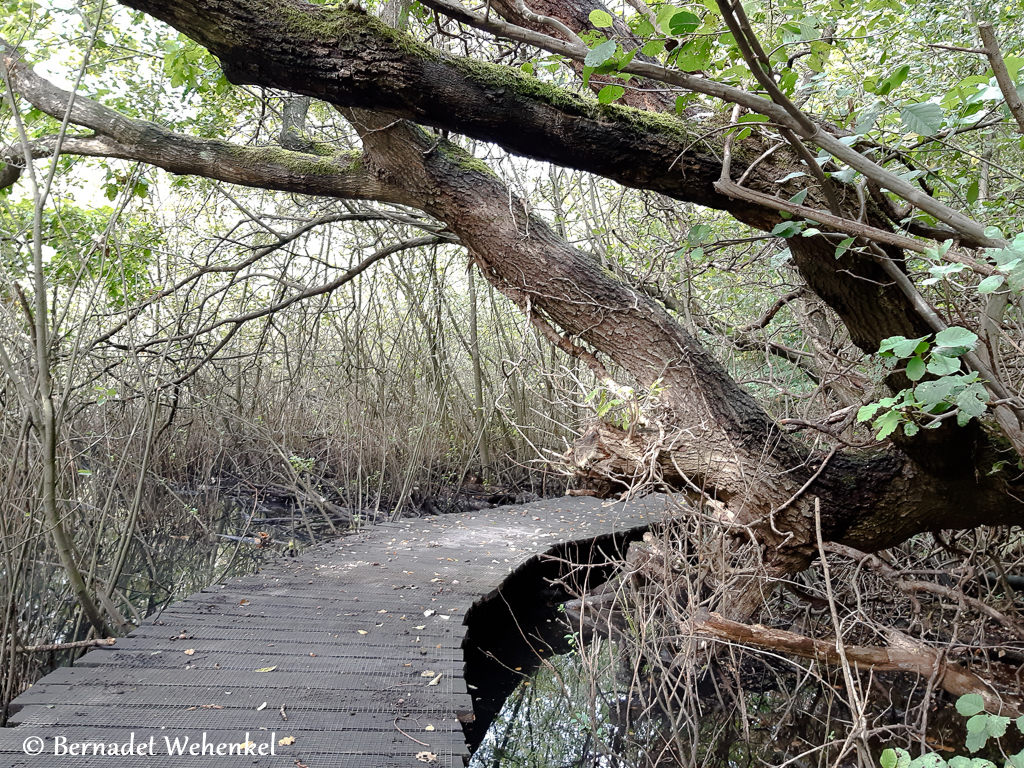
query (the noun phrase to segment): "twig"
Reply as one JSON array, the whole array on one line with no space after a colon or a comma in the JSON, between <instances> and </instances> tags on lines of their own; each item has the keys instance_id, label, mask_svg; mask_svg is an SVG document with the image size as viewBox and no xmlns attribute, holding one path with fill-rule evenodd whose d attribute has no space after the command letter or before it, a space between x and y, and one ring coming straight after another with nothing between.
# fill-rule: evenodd
<instances>
[{"instance_id":1,"label":"twig","mask_svg":"<svg viewBox=\"0 0 1024 768\"><path fill-rule=\"evenodd\" d=\"M835 634L835 648L840 660L849 697L849 705L854 722L839 759L847 752L848 745L853 744L857 751L858 762L863 763L866 755L870 754L864 735L866 728L866 722L842 636L843 632L842 624L838 615L827 558L822 537L820 506L820 498L815 498L814 514L817 545L825 583L826 593Z\"/></svg>"},{"instance_id":2,"label":"twig","mask_svg":"<svg viewBox=\"0 0 1024 768\"><path fill-rule=\"evenodd\" d=\"M18 646L14 649L19 653L32 653L53 651L80 648L113 646L116 642L116 638L111 637L104 639L95 639L63 643L28 646Z\"/></svg>"},{"instance_id":3,"label":"twig","mask_svg":"<svg viewBox=\"0 0 1024 768\"><path fill-rule=\"evenodd\" d=\"M984 51L992 68L994 75L1008 107L1018 126L1018 132L1024 134L1024 104L1017 92L1012 79L1011 79L1000 51L997 37L992 24L986 21L978 24L979 32L985 47Z\"/></svg>"},{"instance_id":4,"label":"twig","mask_svg":"<svg viewBox=\"0 0 1024 768\"><path fill-rule=\"evenodd\" d=\"M413 737L407 733L398 726L398 721L400 716L395 718L394 722L394 726L400 733L416 743L423 746L427 747L431 746L429 744L421 741Z\"/></svg>"}]
</instances>

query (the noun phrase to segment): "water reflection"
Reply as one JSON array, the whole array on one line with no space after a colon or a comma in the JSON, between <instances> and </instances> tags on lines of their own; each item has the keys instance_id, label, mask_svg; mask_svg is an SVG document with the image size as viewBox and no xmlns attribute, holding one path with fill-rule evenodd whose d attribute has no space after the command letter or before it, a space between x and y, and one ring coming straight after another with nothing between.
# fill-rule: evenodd
<instances>
[{"instance_id":1,"label":"water reflection","mask_svg":"<svg viewBox=\"0 0 1024 768\"><path fill-rule=\"evenodd\" d=\"M627 701L616 685L617 650L613 642L595 639L591 644L580 650L548 659L530 679L523 680L506 701L471 760L469 768L552 768L559 766L577 768L622 765L625 731L619 715Z\"/></svg>"}]
</instances>

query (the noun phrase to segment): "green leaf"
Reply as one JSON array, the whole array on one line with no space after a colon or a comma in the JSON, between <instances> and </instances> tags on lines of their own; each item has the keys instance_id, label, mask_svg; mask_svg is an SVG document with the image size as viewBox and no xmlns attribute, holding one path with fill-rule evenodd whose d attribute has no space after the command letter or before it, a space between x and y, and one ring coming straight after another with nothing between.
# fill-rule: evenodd
<instances>
[{"instance_id":1,"label":"green leaf","mask_svg":"<svg viewBox=\"0 0 1024 768\"><path fill-rule=\"evenodd\" d=\"M625 88L618 85L605 85L598 94L598 101L602 104L608 104L617 100L623 96L625 92Z\"/></svg>"},{"instance_id":2,"label":"green leaf","mask_svg":"<svg viewBox=\"0 0 1024 768\"><path fill-rule=\"evenodd\" d=\"M994 239L1003 239L1003 233L998 227L994 226L990 226L984 228L983 233L986 237Z\"/></svg>"},{"instance_id":3,"label":"green leaf","mask_svg":"<svg viewBox=\"0 0 1024 768\"><path fill-rule=\"evenodd\" d=\"M1024 768L1024 750L1014 755L1009 756L1007 762L1008 766L1012 766L1012 768Z\"/></svg>"},{"instance_id":4,"label":"green leaf","mask_svg":"<svg viewBox=\"0 0 1024 768\"><path fill-rule=\"evenodd\" d=\"M896 357L902 359L910 357L919 351L918 348L921 343L925 341L925 337L910 339L900 336L895 336L884 339L879 348L879 353L883 353L889 351Z\"/></svg>"},{"instance_id":5,"label":"green leaf","mask_svg":"<svg viewBox=\"0 0 1024 768\"><path fill-rule=\"evenodd\" d=\"M946 762L937 753L929 752L911 761L909 768L945 768Z\"/></svg>"},{"instance_id":6,"label":"green leaf","mask_svg":"<svg viewBox=\"0 0 1024 768\"><path fill-rule=\"evenodd\" d=\"M615 40L607 40L589 51L584 60L584 64L589 67L598 67L606 62L614 56L617 48Z\"/></svg>"},{"instance_id":7,"label":"green leaf","mask_svg":"<svg viewBox=\"0 0 1024 768\"><path fill-rule=\"evenodd\" d=\"M906 369L906 373L909 379L915 382L920 380L926 374L926 364L920 356L914 356L908 363Z\"/></svg>"},{"instance_id":8,"label":"green leaf","mask_svg":"<svg viewBox=\"0 0 1024 768\"><path fill-rule=\"evenodd\" d=\"M973 205L978 200L980 189L979 179L975 179L969 187L966 194L966 198L969 205Z\"/></svg>"},{"instance_id":9,"label":"green leaf","mask_svg":"<svg viewBox=\"0 0 1024 768\"><path fill-rule=\"evenodd\" d=\"M644 55L654 57L658 56L665 51L665 41L660 39L656 40L651 40L644 44L641 51Z\"/></svg>"},{"instance_id":10,"label":"green leaf","mask_svg":"<svg viewBox=\"0 0 1024 768\"><path fill-rule=\"evenodd\" d=\"M605 11L598 9L590 11L589 20L593 26L599 28L608 28L613 26L613 19L611 15Z\"/></svg>"},{"instance_id":11,"label":"green leaf","mask_svg":"<svg viewBox=\"0 0 1024 768\"><path fill-rule=\"evenodd\" d=\"M927 371L937 376L946 376L956 373L960 370L961 363L957 357L949 357L934 352L929 358L927 367Z\"/></svg>"},{"instance_id":12,"label":"green leaf","mask_svg":"<svg viewBox=\"0 0 1024 768\"><path fill-rule=\"evenodd\" d=\"M894 750L890 748L886 748L882 753L879 761L882 768L896 768L897 764L897 756Z\"/></svg>"},{"instance_id":13,"label":"green leaf","mask_svg":"<svg viewBox=\"0 0 1024 768\"><path fill-rule=\"evenodd\" d=\"M994 738L1000 738L1004 736L1011 720L1009 717L990 715L986 726L986 730L989 735Z\"/></svg>"},{"instance_id":14,"label":"green leaf","mask_svg":"<svg viewBox=\"0 0 1024 768\"><path fill-rule=\"evenodd\" d=\"M803 228L803 222L781 222L774 227L771 233L773 235L784 238L789 238L798 234Z\"/></svg>"},{"instance_id":15,"label":"green leaf","mask_svg":"<svg viewBox=\"0 0 1024 768\"><path fill-rule=\"evenodd\" d=\"M698 245L706 241L712 230L711 226L706 224L698 224L690 228L687 234L687 241L689 245L694 246Z\"/></svg>"},{"instance_id":16,"label":"green leaf","mask_svg":"<svg viewBox=\"0 0 1024 768\"><path fill-rule=\"evenodd\" d=\"M904 424L904 432L906 436L911 437L915 435L920 431L920 427L916 423L912 422L908 422Z\"/></svg>"},{"instance_id":17,"label":"green leaf","mask_svg":"<svg viewBox=\"0 0 1024 768\"><path fill-rule=\"evenodd\" d=\"M674 60L677 67L685 72L692 72L707 68L711 62L711 44L708 38L701 37L690 41L676 51Z\"/></svg>"},{"instance_id":18,"label":"green leaf","mask_svg":"<svg viewBox=\"0 0 1024 768\"><path fill-rule=\"evenodd\" d=\"M988 277L981 281L977 288L978 292L982 294L988 294L993 292L999 288L1005 281L1005 277L999 273Z\"/></svg>"},{"instance_id":19,"label":"green leaf","mask_svg":"<svg viewBox=\"0 0 1024 768\"><path fill-rule=\"evenodd\" d=\"M986 730L989 715L985 713L981 713L973 716L968 719L966 726L968 733L979 733Z\"/></svg>"},{"instance_id":20,"label":"green leaf","mask_svg":"<svg viewBox=\"0 0 1024 768\"><path fill-rule=\"evenodd\" d=\"M679 36L691 33L699 27L701 23L701 19L694 14L687 11L680 11L672 16L669 22L669 34Z\"/></svg>"},{"instance_id":21,"label":"green leaf","mask_svg":"<svg viewBox=\"0 0 1024 768\"><path fill-rule=\"evenodd\" d=\"M672 18L682 10L672 5L666 4L660 7L657 14L657 26L667 35L672 34L670 25Z\"/></svg>"},{"instance_id":22,"label":"green leaf","mask_svg":"<svg viewBox=\"0 0 1024 768\"><path fill-rule=\"evenodd\" d=\"M903 65L894 71L879 84L875 91L879 95L886 95L903 83L909 74L910 70L909 65Z\"/></svg>"},{"instance_id":23,"label":"green leaf","mask_svg":"<svg viewBox=\"0 0 1024 768\"><path fill-rule=\"evenodd\" d=\"M898 411L893 410L884 414L874 422L874 427L879 430L876 436L876 440L883 440L893 433L905 417Z\"/></svg>"},{"instance_id":24,"label":"green leaf","mask_svg":"<svg viewBox=\"0 0 1024 768\"><path fill-rule=\"evenodd\" d=\"M965 741L965 746L971 753L976 752L983 748L987 742L988 738L988 734L984 731L981 732L969 733Z\"/></svg>"},{"instance_id":25,"label":"green leaf","mask_svg":"<svg viewBox=\"0 0 1024 768\"><path fill-rule=\"evenodd\" d=\"M968 717L984 712L985 707L983 697L977 694L967 694L960 697L957 701L955 706L959 714L963 716Z\"/></svg>"},{"instance_id":26,"label":"green leaf","mask_svg":"<svg viewBox=\"0 0 1024 768\"><path fill-rule=\"evenodd\" d=\"M880 403L875 402L863 406L858 410L857 419L858 422L863 422L870 421L881 406Z\"/></svg>"},{"instance_id":27,"label":"green leaf","mask_svg":"<svg viewBox=\"0 0 1024 768\"><path fill-rule=\"evenodd\" d=\"M988 394L983 385L979 383L975 383L966 388L956 396L955 401L962 413L969 417L980 417L987 411Z\"/></svg>"},{"instance_id":28,"label":"green leaf","mask_svg":"<svg viewBox=\"0 0 1024 768\"><path fill-rule=\"evenodd\" d=\"M945 376L936 380L920 383L914 390L914 397L928 412L935 406L946 401L958 387L962 386L962 377L954 376Z\"/></svg>"},{"instance_id":29,"label":"green leaf","mask_svg":"<svg viewBox=\"0 0 1024 768\"><path fill-rule=\"evenodd\" d=\"M1020 716L1016 721L1017 729L1022 733L1024 733L1024 716Z\"/></svg>"},{"instance_id":30,"label":"green leaf","mask_svg":"<svg viewBox=\"0 0 1024 768\"><path fill-rule=\"evenodd\" d=\"M978 340L977 335L964 328L956 326L952 326L941 331L936 335L935 342L937 347L945 347L949 348L966 347L972 350Z\"/></svg>"},{"instance_id":31,"label":"green leaf","mask_svg":"<svg viewBox=\"0 0 1024 768\"><path fill-rule=\"evenodd\" d=\"M855 241L855 237L850 237L841 241L838 245L835 252L835 258L838 259L846 252Z\"/></svg>"},{"instance_id":32,"label":"green leaf","mask_svg":"<svg viewBox=\"0 0 1024 768\"><path fill-rule=\"evenodd\" d=\"M922 136L931 136L935 134L942 128L944 117L943 109L937 104L924 102L905 106L901 112L901 118L906 129Z\"/></svg>"}]
</instances>

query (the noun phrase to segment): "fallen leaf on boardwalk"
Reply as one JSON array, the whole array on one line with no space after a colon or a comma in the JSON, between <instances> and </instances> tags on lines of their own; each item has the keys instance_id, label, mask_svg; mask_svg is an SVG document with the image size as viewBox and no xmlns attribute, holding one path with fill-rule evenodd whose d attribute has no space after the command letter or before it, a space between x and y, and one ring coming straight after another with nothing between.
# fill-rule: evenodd
<instances>
[{"instance_id":1,"label":"fallen leaf on boardwalk","mask_svg":"<svg viewBox=\"0 0 1024 768\"><path fill-rule=\"evenodd\" d=\"M239 601L239 605L244 606L249 604L251 602L247 599L243 599Z\"/></svg>"},{"instance_id":2,"label":"fallen leaf on boardwalk","mask_svg":"<svg viewBox=\"0 0 1024 768\"><path fill-rule=\"evenodd\" d=\"M237 744L238 750L239 748L240 753L245 750L254 748L256 746L255 742L249 741L245 741L247 742L242 742Z\"/></svg>"},{"instance_id":3,"label":"fallen leaf on boardwalk","mask_svg":"<svg viewBox=\"0 0 1024 768\"><path fill-rule=\"evenodd\" d=\"M424 630L426 625L421 625L419 626L412 627L417 630Z\"/></svg>"},{"instance_id":4,"label":"fallen leaf on boardwalk","mask_svg":"<svg viewBox=\"0 0 1024 768\"><path fill-rule=\"evenodd\" d=\"M358 630L358 632L359 634L364 635L368 634L368 632L364 630Z\"/></svg>"},{"instance_id":5,"label":"fallen leaf on boardwalk","mask_svg":"<svg viewBox=\"0 0 1024 768\"><path fill-rule=\"evenodd\" d=\"M184 654L190 656L194 654L195 653L195 649L188 649L184 651Z\"/></svg>"},{"instance_id":6,"label":"fallen leaf on boardwalk","mask_svg":"<svg viewBox=\"0 0 1024 768\"><path fill-rule=\"evenodd\" d=\"M443 673L438 673L436 677L428 683L428 686L436 686L442 677Z\"/></svg>"},{"instance_id":7,"label":"fallen leaf on boardwalk","mask_svg":"<svg viewBox=\"0 0 1024 768\"><path fill-rule=\"evenodd\" d=\"M277 665L256 669L255 672L259 673L263 673L270 672L276 669Z\"/></svg>"},{"instance_id":8,"label":"fallen leaf on boardwalk","mask_svg":"<svg viewBox=\"0 0 1024 768\"><path fill-rule=\"evenodd\" d=\"M437 758L436 754L431 752L425 751L421 751L415 755L416 759L421 762L428 763L432 763L437 762Z\"/></svg>"},{"instance_id":9,"label":"fallen leaf on boardwalk","mask_svg":"<svg viewBox=\"0 0 1024 768\"><path fill-rule=\"evenodd\" d=\"M201 707L199 708L220 710L224 708L223 706L217 705L208 704L206 705L201 705Z\"/></svg>"},{"instance_id":10,"label":"fallen leaf on boardwalk","mask_svg":"<svg viewBox=\"0 0 1024 768\"><path fill-rule=\"evenodd\" d=\"M435 729L436 728L432 725L430 725L428 724L425 728L424 730L427 731L434 731Z\"/></svg>"},{"instance_id":11,"label":"fallen leaf on boardwalk","mask_svg":"<svg viewBox=\"0 0 1024 768\"><path fill-rule=\"evenodd\" d=\"M282 738L278 740L278 745L287 746L295 743L296 739L292 736L288 736Z\"/></svg>"},{"instance_id":12,"label":"fallen leaf on boardwalk","mask_svg":"<svg viewBox=\"0 0 1024 768\"><path fill-rule=\"evenodd\" d=\"M447 615L439 614L439 618L443 620L448 620L451 618L450 615Z\"/></svg>"},{"instance_id":13,"label":"fallen leaf on boardwalk","mask_svg":"<svg viewBox=\"0 0 1024 768\"><path fill-rule=\"evenodd\" d=\"M295 764L297 768L308 768L308 766L300 761L301 760L295 759Z\"/></svg>"},{"instance_id":14,"label":"fallen leaf on boardwalk","mask_svg":"<svg viewBox=\"0 0 1024 768\"><path fill-rule=\"evenodd\" d=\"M436 673L434 671L430 670L426 670L421 673L421 677L434 677Z\"/></svg>"},{"instance_id":15,"label":"fallen leaf on boardwalk","mask_svg":"<svg viewBox=\"0 0 1024 768\"><path fill-rule=\"evenodd\" d=\"M424 611L423 615L428 618L432 616L437 612L431 609L427 609L429 610Z\"/></svg>"},{"instance_id":16,"label":"fallen leaf on boardwalk","mask_svg":"<svg viewBox=\"0 0 1024 768\"><path fill-rule=\"evenodd\" d=\"M379 613L386 613L388 612L387 609L383 609L379 611L377 612Z\"/></svg>"}]
</instances>

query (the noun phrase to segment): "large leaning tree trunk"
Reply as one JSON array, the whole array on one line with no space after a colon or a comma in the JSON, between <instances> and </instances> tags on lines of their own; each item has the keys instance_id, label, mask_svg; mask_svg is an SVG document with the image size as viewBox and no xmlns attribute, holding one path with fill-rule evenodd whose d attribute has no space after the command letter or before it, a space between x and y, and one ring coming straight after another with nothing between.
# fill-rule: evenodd
<instances>
[{"instance_id":1,"label":"large leaning tree trunk","mask_svg":"<svg viewBox=\"0 0 1024 768\"><path fill-rule=\"evenodd\" d=\"M812 456L796 444L661 305L613 278L591 256L572 247L510 200L509 190L481 164L450 143L424 133L412 123L448 129L497 144L510 151L602 175L622 183L723 210L756 227L769 228L782 219L772 205L722 194L723 164L716 152L695 141L707 126L627 107L603 106L501 66L446 55L407 38L360 11L263 0L131 0L125 3L170 23L217 55L231 81L282 89L324 100L341 110L363 136L363 157L344 152L332 157L273 149L245 149L171 134L152 124L131 121L80 96L73 101L71 122L94 132L65 139L63 152L138 159L170 170L271 189L394 202L417 207L446 223L492 283L520 307L554 343L586 360L601 375L602 354L630 373L643 388L660 381L662 406L673 432L657 455L667 478L714 499L723 521L754 530L783 570L801 567L814 553L813 499L820 503L824 538L868 550L890 546L922 531L1021 521L1020 482L986 472L1006 447L977 423L961 428L948 424L881 450ZM856 344L869 351L890 335L920 336L931 330L911 298L890 282L879 259L851 252L838 262L829 239L796 237L789 242L808 286L838 313ZM63 118L69 97L36 76L8 45L3 59L15 91L47 113ZM645 454L649 436L642 432L614 436L579 452L596 460L615 443L617 471L629 475L628 456ZM763 196L777 191L775 183L796 161L778 151L752 168L745 186ZM728 176L740 176L765 149L754 137L732 148ZM896 235L883 245L896 265L902 259ZM868 207L878 232L889 228L883 211ZM41 140L32 151L49 152L53 144Z\"/></svg>"}]
</instances>

